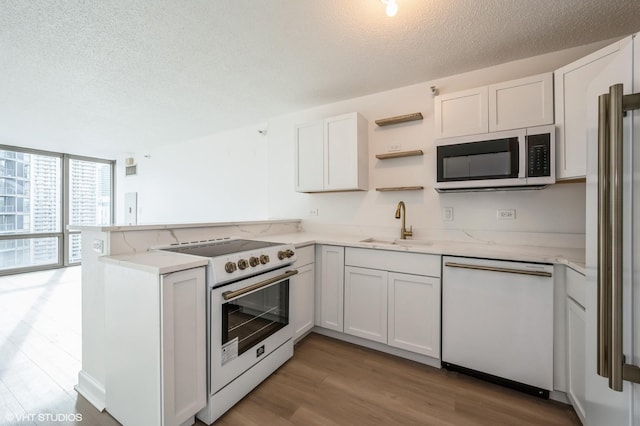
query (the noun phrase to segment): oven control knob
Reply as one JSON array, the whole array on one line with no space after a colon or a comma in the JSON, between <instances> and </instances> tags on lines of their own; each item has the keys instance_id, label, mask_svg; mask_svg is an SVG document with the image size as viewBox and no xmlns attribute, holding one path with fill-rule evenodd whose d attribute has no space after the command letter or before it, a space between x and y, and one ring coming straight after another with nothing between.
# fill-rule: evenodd
<instances>
[{"instance_id":1,"label":"oven control knob","mask_svg":"<svg viewBox=\"0 0 640 426\"><path fill-rule=\"evenodd\" d=\"M249 262L249 263L251 267L255 267L259 265L260 263L260 262L259 258L255 257L250 257Z\"/></svg>"},{"instance_id":2,"label":"oven control knob","mask_svg":"<svg viewBox=\"0 0 640 426\"><path fill-rule=\"evenodd\" d=\"M228 273L232 273L237 270L236 265L234 262L233 262L227 262L225 265L225 271Z\"/></svg>"},{"instance_id":3,"label":"oven control knob","mask_svg":"<svg viewBox=\"0 0 640 426\"><path fill-rule=\"evenodd\" d=\"M294 255L294 251L289 249L286 250L278 252L278 257L281 261L282 260L286 258L290 258Z\"/></svg>"},{"instance_id":4,"label":"oven control knob","mask_svg":"<svg viewBox=\"0 0 640 426\"><path fill-rule=\"evenodd\" d=\"M259 259L261 264L267 264L270 260L268 255L261 255Z\"/></svg>"},{"instance_id":5,"label":"oven control knob","mask_svg":"<svg viewBox=\"0 0 640 426\"><path fill-rule=\"evenodd\" d=\"M248 263L246 259L240 259L239 261L238 259L237 265L240 270L243 270L247 268L248 267Z\"/></svg>"}]
</instances>

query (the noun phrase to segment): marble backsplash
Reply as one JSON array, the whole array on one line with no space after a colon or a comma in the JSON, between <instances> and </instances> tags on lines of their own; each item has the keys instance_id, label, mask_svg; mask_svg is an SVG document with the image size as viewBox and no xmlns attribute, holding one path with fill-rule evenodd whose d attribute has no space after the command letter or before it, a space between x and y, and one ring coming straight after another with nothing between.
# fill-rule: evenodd
<instances>
[{"instance_id":1,"label":"marble backsplash","mask_svg":"<svg viewBox=\"0 0 640 426\"><path fill-rule=\"evenodd\" d=\"M289 221L273 221L221 224L219 225L207 224L200 227L196 226L190 227L171 227L171 225L159 226L155 229L128 227L121 230L110 230L109 235L110 242L108 254L114 255L146 251L150 248L162 246L230 237L235 238L257 238L270 235L295 233L301 230L299 219Z\"/></svg>"},{"instance_id":2,"label":"marble backsplash","mask_svg":"<svg viewBox=\"0 0 640 426\"><path fill-rule=\"evenodd\" d=\"M479 230L454 230L413 227L413 240L424 240L438 242L451 242L474 243L493 245L514 245L550 247L585 248L585 234L525 232L503 232ZM400 237L400 223L395 227L371 226L339 225L335 224L327 225L301 221L301 230L318 234L356 235L369 237L394 239Z\"/></svg>"}]
</instances>

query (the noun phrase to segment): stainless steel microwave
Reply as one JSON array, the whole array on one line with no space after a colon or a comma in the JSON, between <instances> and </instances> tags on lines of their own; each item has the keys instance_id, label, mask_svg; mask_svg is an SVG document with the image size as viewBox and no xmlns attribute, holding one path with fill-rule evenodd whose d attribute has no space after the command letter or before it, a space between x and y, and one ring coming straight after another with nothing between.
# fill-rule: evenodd
<instances>
[{"instance_id":1,"label":"stainless steel microwave","mask_svg":"<svg viewBox=\"0 0 640 426\"><path fill-rule=\"evenodd\" d=\"M555 182L555 126L540 126L536 127L453 138L436 140L436 171L437 175L435 189L440 192L521 189L539 189Z\"/></svg>"}]
</instances>

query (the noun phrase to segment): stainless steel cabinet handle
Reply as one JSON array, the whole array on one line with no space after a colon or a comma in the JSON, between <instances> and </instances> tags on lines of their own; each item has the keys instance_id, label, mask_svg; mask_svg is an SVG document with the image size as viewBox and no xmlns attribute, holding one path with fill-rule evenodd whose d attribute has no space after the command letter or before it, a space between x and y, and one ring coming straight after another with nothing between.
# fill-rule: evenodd
<instances>
[{"instance_id":1,"label":"stainless steel cabinet handle","mask_svg":"<svg viewBox=\"0 0 640 426\"><path fill-rule=\"evenodd\" d=\"M449 267L469 269L497 272L518 274L527 275L546 277L552 277L552 273L544 271L536 271L517 269L497 267L484 266L480 265L464 264L455 262L445 262L445 267Z\"/></svg>"},{"instance_id":2,"label":"stainless steel cabinet handle","mask_svg":"<svg viewBox=\"0 0 640 426\"><path fill-rule=\"evenodd\" d=\"M277 282L283 280L299 273L297 270L290 270L292 271L287 271L280 275L248 286L238 290L234 291L227 291L222 293L223 300L229 300L242 295Z\"/></svg>"}]
</instances>

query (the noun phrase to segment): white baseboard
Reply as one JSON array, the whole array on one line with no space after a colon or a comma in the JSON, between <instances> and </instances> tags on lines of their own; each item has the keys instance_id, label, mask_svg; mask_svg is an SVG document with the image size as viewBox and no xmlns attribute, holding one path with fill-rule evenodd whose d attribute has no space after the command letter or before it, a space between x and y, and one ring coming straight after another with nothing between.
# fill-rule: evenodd
<instances>
[{"instance_id":1,"label":"white baseboard","mask_svg":"<svg viewBox=\"0 0 640 426\"><path fill-rule=\"evenodd\" d=\"M105 408L106 394L104 386L87 373L81 370L78 374L78 384L73 388L99 411L102 412Z\"/></svg>"},{"instance_id":2,"label":"white baseboard","mask_svg":"<svg viewBox=\"0 0 640 426\"><path fill-rule=\"evenodd\" d=\"M571 405L571 403L567 396L568 395L564 392L556 390L552 390L549 395L549 399Z\"/></svg>"}]
</instances>

